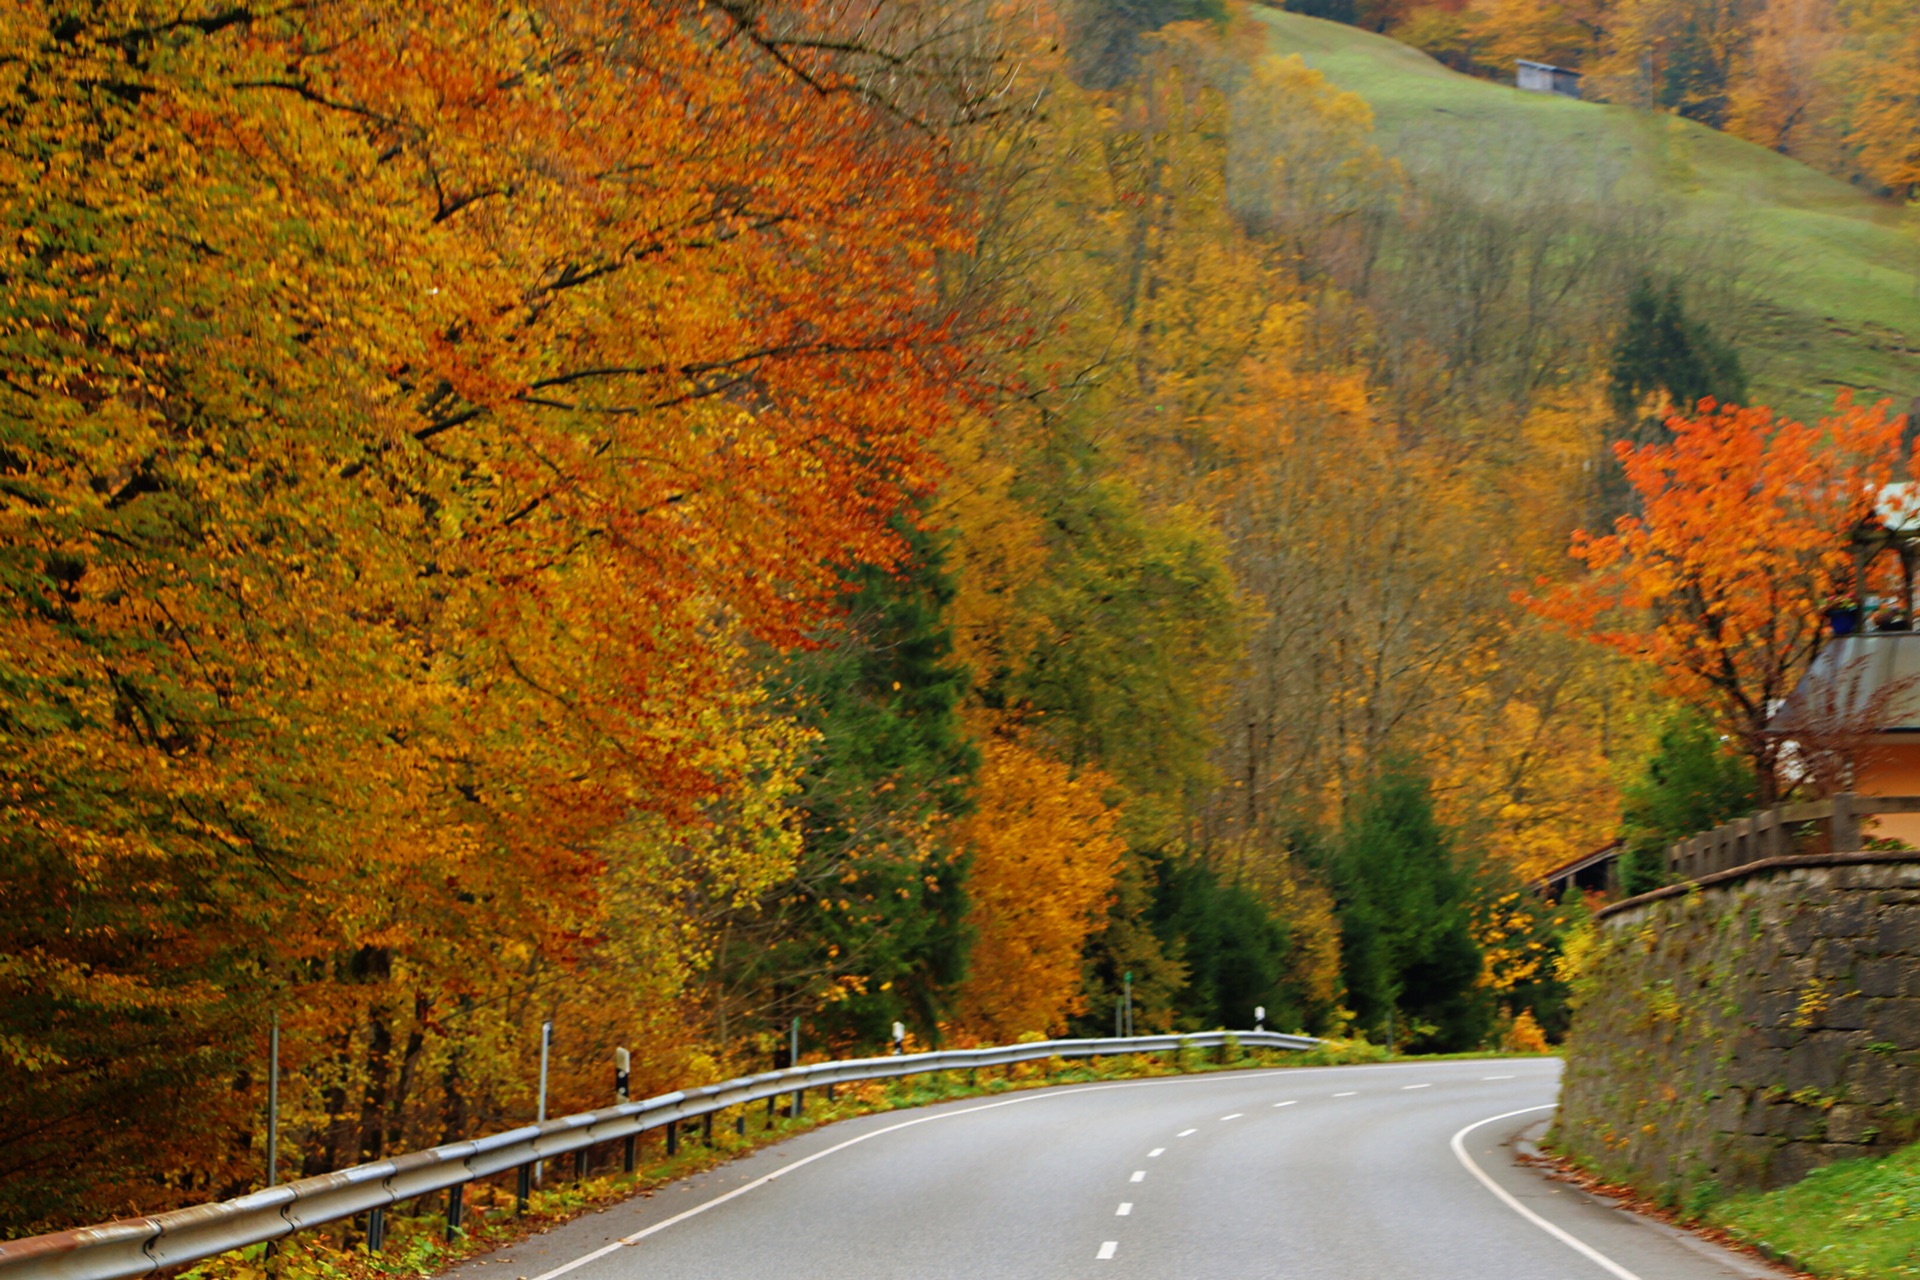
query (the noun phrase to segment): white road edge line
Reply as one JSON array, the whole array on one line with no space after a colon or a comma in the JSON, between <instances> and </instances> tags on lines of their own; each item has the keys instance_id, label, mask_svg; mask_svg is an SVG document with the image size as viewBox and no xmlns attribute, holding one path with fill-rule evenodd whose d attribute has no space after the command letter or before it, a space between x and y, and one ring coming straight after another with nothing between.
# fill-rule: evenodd
<instances>
[{"instance_id":1,"label":"white road edge line","mask_svg":"<svg viewBox=\"0 0 1920 1280\"><path fill-rule=\"evenodd\" d=\"M1117 1250L1118 1241L1107 1241L1102 1243L1096 1256L1096 1260L1109 1260L1113 1259Z\"/></svg>"},{"instance_id":2,"label":"white road edge line","mask_svg":"<svg viewBox=\"0 0 1920 1280\"><path fill-rule=\"evenodd\" d=\"M1620 1280L1642 1280L1639 1276L1616 1263L1593 1248L1523 1205L1505 1189L1497 1184L1467 1153L1463 1139L1474 1130L1499 1121L1541 1110L1551 1110L1558 1104L1541 1104L1504 1113L1468 1125L1454 1135L1450 1144L1454 1153L1464 1167L1497 1198L1522 1217L1584 1256Z\"/></svg>"},{"instance_id":3,"label":"white road edge line","mask_svg":"<svg viewBox=\"0 0 1920 1280\"><path fill-rule=\"evenodd\" d=\"M1113 1082L1066 1088L1037 1089L1017 1096L975 1106L937 1112L864 1133L778 1169L633 1234L617 1240L534 1277L529 1280L551 1280L672 1226L734 1199L809 1164L874 1137L922 1124L1001 1107L1085 1092L1176 1084L1215 1082L1211 1075L1192 1075L1175 1077ZM1236 1073L1246 1079L1297 1072L1302 1068L1280 1068L1250 1073ZM1184 1137L1198 1131L1190 1128L1178 1136ZM1416 1066L1426 1064L1386 1064Z\"/></svg>"},{"instance_id":4,"label":"white road edge line","mask_svg":"<svg viewBox=\"0 0 1920 1280\"><path fill-rule=\"evenodd\" d=\"M1482 1081L1494 1081L1515 1079L1514 1075L1495 1075L1491 1076L1482 1077Z\"/></svg>"}]
</instances>

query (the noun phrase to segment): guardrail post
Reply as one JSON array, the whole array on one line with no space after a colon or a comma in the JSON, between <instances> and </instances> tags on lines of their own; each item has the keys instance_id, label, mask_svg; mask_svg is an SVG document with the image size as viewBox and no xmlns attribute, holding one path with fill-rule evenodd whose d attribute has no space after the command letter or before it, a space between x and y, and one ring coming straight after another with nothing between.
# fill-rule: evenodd
<instances>
[{"instance_id":1,"label":"guardrail post","mask_svg":"<svg viewBox=\"0 0 1920 1280\"><path fill-rule=\"evenodd\" d=\"M766 1128L770 1129L774 1126L777 1101L776 1097L770 1095L766 1100Z\"/></svg>"},{"instance_id":2,"label":"guardrail post","mask_svg":"<svg viewBox=\"0 0 1920 1280\"><path fill-rule=\"evenodd\" d=\"M736 1116L735 1125L735 1131L737 1135L744 1137L747 1129L747 1111L743 1105Z\"/></svg>"},{"instance_id":3,"label":"guardrail post","mask_svg":"<svg viewBox=\"0 0 1920 1280\"><path fill-rule=\"evenodd\" d=\"M375 1207L367 1210L366 1249L369 1253L382 1251L385 1233L385 1211L383 1207Z\"/></svg>"},{"instance_id":4,"label":"guardrail post","mask_svg":"<svg viewBox=\"0 0 1920 1280\"><path fill-rule=\"evenodd\" d=\"M589 1172L591 1153L591 1148L582 1148L574 1153L573 1167L574 1180L577 1182L586 1181Z\"/></svg>"},{"instance_id":5,"label":"guardrail post","mask_svg":"<svg viewBox=\"0 0 1920 1280\"><path fill-rule=\"evenodd\" d=\"M524 1216L530 1199L532 1178L532 1163L519 1165L517 1172L516 1199L516 1216Z\"/></svg>"},{"instance_id":6,"label":"guardrail post","mask_svg":"<svg viewBox=\"0 0 1920 1280\"><path fill-rule=\"evenodd\" d=\"M830 1081L825 1085L825 1096L828 1103L835 1101L836 1096L835 1083Z\"/></svg>"},{"instance_id":7,"label":"guardrail post","mask_svg":"<svg viewBox=\"0 0 1920 1280\"><path fill-rule=\"evenodd\" d=\"M804 1104L803 1099L804 1089L795 1089L792 1094L790 1118L797 1118L802 1115Z\"/></svg>"},{"instance_id":8,"label":"guardrail post","mask_svg":"<svg viewBox=\"0 0 1920 1280\"><path fill-rule=\"evenodd\" d=\"M464 1195L465 1183L458 1183L448 1189L447 1196L445 1239L451 1242L462 1229L464 1213Z\"/></svg>"},{"instance_id":9,"label":"guardrail post","mask_svg":"<svg viewBox=\"0 0 1920 1280\"><path fill-rule=\"evenodd\" d=\"M670 1158L677 1155L679 1146L678 1131L678 1121L669 1121L665 1127L665 1154Z\"/></svg>"},{"instance_id":10,"label":"guardrail post","mask_svg":"<svg viewBox=\"0 0 1920 1280\"><path fill-rule=\"evenodd\" d=\"M710 1110L703 1116L702 1133L704 1145L710 1149L714 1146L713 1131L713 1114Z\"/></svg>"},{"instance_id":11,"label":"guardrail post","mask_svg":"<svg viewBox=\"0 0 1920 1280\"><path fill-rule=\"evenodd\" d=\"M623 1173L635 1173L637 1163L636 1152L637 1135L629 1135L623 1141Z\"/></svg>"}]
</instances>

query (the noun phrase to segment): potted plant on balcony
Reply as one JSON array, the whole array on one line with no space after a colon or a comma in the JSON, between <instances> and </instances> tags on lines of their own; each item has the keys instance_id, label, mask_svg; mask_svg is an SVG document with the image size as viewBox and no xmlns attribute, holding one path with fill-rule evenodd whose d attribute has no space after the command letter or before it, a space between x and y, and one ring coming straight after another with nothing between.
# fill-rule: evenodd
<instances>
[{"instance_id":1,"label":"potted plant on balcony","mask_svg":"<svg viewBox=\"0 0 1920 1280\"><path fill-rule=\"evenodd\" d=\"M1822 611L1833 635L1842 636L1852 634L1859 629L1862 613L1860 602L1850 594L1831 595L1823 606Z\"/></svg>"}]
</instances>

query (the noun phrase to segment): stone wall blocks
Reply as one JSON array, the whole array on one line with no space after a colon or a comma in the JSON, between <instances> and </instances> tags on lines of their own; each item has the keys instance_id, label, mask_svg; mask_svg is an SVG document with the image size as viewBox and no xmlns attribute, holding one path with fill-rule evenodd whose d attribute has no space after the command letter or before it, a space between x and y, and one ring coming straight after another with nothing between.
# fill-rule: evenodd
<instances>
[{"instance_id":1,"label":"stone wall blocks","mask_svg":"<svg viewBox=\"0 0 1920 1280\"><path fill-rule=\"evenodd\" d=\"M1920 1050L1920 999L1902 998L1867 1001L1867 1020L1872 1042L1890 1044L1898 1051Z\"/></svg>"},{"instance_id":2,"label":"stone wall blocks","mask_svg":"<svg viewBox=\"0 0 1920 1280\"><path fill-rule=\"evenodd\" d=\"M1895 956L1876 959L1868 959L1857 962L1853 975L1854 987L1864 996L1872 998L1888 998L1902 995L1915 965L1913 960L1905 957Z\"/></svg>"},{"instance_id":3,"label":"stone wall blocks","mask_svg":"<svg viewBox=\"0 0 1920 1280\"><path fill-rule=\"evenodd\" d=\"M1870 1107L1859 1105L1841 1104L1832 1108L1826 1115L1825 1136L1829 1143L1863 1143L1872 1140L1879 1132Z\"/></svg>"},{"instance_id":4,"label":"stone wall blocks","mask_svg":"<svg viewBox=\"0 0 1920 1280\"><path fill-rule=\"evenodd\" d=\"M1852 1031L1863 1030L1871 1025L1867 1015L1868 1002L1855 993L1830 999L1818 1020L1828 1029Z\"/></svg>"},{"instance_id":5,"label":"stone wall blocks","mask_svg":"<svg viewBox=\"0 0 1920 1280\"><path fill-rule=\"evenodd\" d=\"M1859 893L1839 894L1835 902L1817 913L1816 926L1821 935L1828 938L1851 938L1860 936L1868 931L1871 915L1868 902Z\"/></svg>"},{"instance_id":6,"label":"stone wall blocks","mask_svg":"<svg viewBox=\"0 0 1920 1280\"><path fill-rule=\"evenodd\" d=\"M1853 969L1858 949L1851 940L1838 938L1824 938L1817 943L1813 952L1816 976L1822 979L1837 979L1846 977Z\"/></svg>"},{"instance_id":7,"label":"stone wall blocks","mask_svg":"<svg viewBox=\"0 0 1920 1280\"><path fill-rule=\"evenodd\" d=\"M1833 1159L1920 1137L1920 861L1763 874L1640 906L1602 921L1602 942L1571 1044L1560 1118L1570 1147L1611 1175L1650 1192L1711 1176L1729 1190L1782 1185Z\"/></svg>"},{"instance_id":8,"label":"stone wall blocks","mask_svg":"<svg viewBox=\"0 0 1920 1280\"><path fill-rule=\"evenodd\" d=\"M1873 938L1873 949L1881 955L1905 955L1911 962L1920 957L1920 913L1909 909L1898 914L1885 915L1878 921Z\"/></svg>"},{"instance_id":9,"label":"stone wall blocks","mask_svg":"<svg viewBox=\"0 0 1920 1280\"><path fill-rule=\"evenodd\" d=\"M1844 1091L1849 1098L1872 1107L1899 1101L1902 1076L1913 1074L1910 1070L1906 1072L1888 1055L1869 1050L1856 1055L1849 1064L1844 1083Z\"/></svg>"}]
</instances>

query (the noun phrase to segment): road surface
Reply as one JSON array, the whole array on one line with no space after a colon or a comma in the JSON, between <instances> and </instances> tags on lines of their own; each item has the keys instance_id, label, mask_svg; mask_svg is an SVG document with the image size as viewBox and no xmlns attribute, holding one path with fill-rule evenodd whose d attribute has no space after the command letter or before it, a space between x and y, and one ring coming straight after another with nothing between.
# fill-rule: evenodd
<instances>
[{"instance_id":1,"label":"road surface","mask_svg":"<svg viewBox=\"0 0 1920 1280\"><path fill-rule=\"evenodd\" d=\"M1529 1059L1266 1070L1058 1087L843 1121L456 1268L449 1280L923 1280L1153 1277L1157 1280L1720 1280L1781 1274L1612 1208L1513 1163L1512 1139L1552 1114L1559 1062Z\"/></svg>"}]
</instances>

